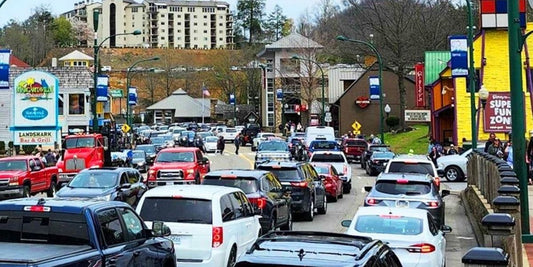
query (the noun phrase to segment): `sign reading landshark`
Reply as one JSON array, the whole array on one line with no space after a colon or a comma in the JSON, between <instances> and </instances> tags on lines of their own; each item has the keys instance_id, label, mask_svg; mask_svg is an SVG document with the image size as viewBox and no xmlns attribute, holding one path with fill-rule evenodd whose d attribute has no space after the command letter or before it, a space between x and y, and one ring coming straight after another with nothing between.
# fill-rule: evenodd
<instances>
[{"instance_id":1,"label":"sign reading landshark","mask_svg":"<svg viewBox=\"0 0 533 267\"><path fill-rule=\"evenodd\" d=\"M40 71L30 71L22 74L15 78L14 83L13 102L13 127L49 127L58 128L58 98L59 80L53 75L49 73Z\"/></svg>"}]
</instances>

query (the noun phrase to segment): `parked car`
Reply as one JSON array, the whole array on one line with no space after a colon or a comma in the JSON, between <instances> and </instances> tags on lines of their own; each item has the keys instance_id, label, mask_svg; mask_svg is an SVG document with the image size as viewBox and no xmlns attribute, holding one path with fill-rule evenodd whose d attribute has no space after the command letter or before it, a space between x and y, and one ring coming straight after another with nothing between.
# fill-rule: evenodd
<instances>
[{"instance_id":1,"label":"parked car","mask_svg":"<svg viewBox=\"0 0 533 267\"><path fill-rule=\"evenodd\" d=\"M73 180L59 190L56 195L60 198L88 198L109 201L113 200L126 202L132 206L136 206L141 197L148 189L144 183L141 175L138 170L131 168L116 168L106 167L104 168L92 168L83 170L74 177Z\"/></svg>"},{"instance_id":2,"label":"parked car","mask_svg":"<svg viewBox=\"0 0 533 267\"><path fill-rule=\"evenodd\" d=\"M132 153L132 157L131 161L132 167L137 169L141 172L146 173L148 169L148 166L146 158L147 158L146 152L143 150L133 150Z\"/></svg>"},{"instance_id":3,"label":"parked car","mask_svg":"<svg viewBox=\"0 0 533 267\"><path fill-rule=\"evenodd\" d=\"M197 185L174 185L154 188L145 194L137 207L137 211L149 224L155 221L162 221L169 226L172 233L168 238L174 242L177 263L180 267L193 266L233 266L237 258L250 248L260 234L260 226L258 212L253 207L244 193L241 189L221 186Z\"/></svg>"},{"instance_id":4,"label":"parked car","mask_svg":"<svg viewBox=\"0 0 533 267\"><path fill-rule=\"evenodd\" d=\"M337 202L339 198L343 198L343 182L340 178L336 169L330 164L313 163L313 166L319 175L320 178L323 179L327 197L333 202Z\"/></svg>"},{"instance_id":5,"label":"parked car","mask_svg":"<svg viewBox=\"0 0 533 267\"><path fill-rule=\"evenodd\" d=\"M376 151L377 152L373 152L369 159L367 161L365 165L365 170L368 175L373 176L377 175L378 174L384 170L390 159L392 159L395 155L395 154L389 151L388 152L384 152Z\"/></svg>"},{"instance_id":6,"label":"parked car","mask_svg":"<svg viewBox=\"0 0 533 267\"><path fill-rule=\"evenodd\" d=\"M150 187L188 183L192 183L199 184L206 173L210 171L210 162L197 147L177 147L175 148L167 148L162 150L158 153L153 165L150 168L148 172L148 186Z\"/></svg>"},{"instance_id":7,"label":"parked car","mask_svg":"<svg viewBox=\"0 0 533 267\"><path fill-rule=\"evenodd\" d=\"M176 266L176 261L174 245L170 240L161 237L170 235L170 229L160 222L154 223L153 228L149 229L142 220L128 204L116 201L98 201L26 198L4 201L0 202L0 217L5 218L0 225L0 250L3 254L0 258L0 265L5 266L91 266L95 265L138 266Z\"/></svg>"},{"instance_id":8,"label":"parked car","mask_svg":"<svg viewBox=\"0 0 533 267\"><path fill-rule=\"evenodd\" d=\"M299 162L276 162L272 161L257 165L257 169L271 171L279 180L284 190L290 190L292 199L291 210L292 214L302 214L306 220L311 221L314 219L315 208L319 214L325 214L327 211L327 199L324 186L317 172L309 163Z\"/></svg>"},{"instance_id":9,"label":"parked car","mask_svg":"<svg viewBox=\"0 0 533 267\"><path fill-rule=\"evenodd\" d=\"M217 144L218 138L215 136L207 136L204 141L203 144L203 149L206 153L211 152L216 152L217 148Z\"/></svg>"},{"instance_id":10,"label":"parked car","mask_svg":"<svg viewBox=\"0 0 533 267\"><path fill-rule=\"evenodd\" d=\"M220 170L210 172L205 176L202 184L209 185L216 185L236 187L242 189L252 204L256 206L261 212L261 217L259 220L261 224L262 234L279 228L282 230L292 230L292 224L291 203L290 192L286 191L284 192L281 184L277 178L271 172L258 170Z\"/></svg>"},{"instance_id":11,"label":"parked car","mask_svg":"<svg viewBox=\"0 0 533 267\"><path fill-rule=\"evenodd\" d=\"M402 266L394 251L381 241L362 236L356 236L336 233L300 231L282 231L270 233L259 238L254 244L251 249L238 260L235 267L274 266L293 267L300 266L322 266L351 267L357 266L370 267L378 266L397 267Z\"/></svg>"},{"instance_id":12,"label":"parked car","mask_svg":"<svg viewBox=\"0 0 533 267\"><path fill-rule=\"evenodd\" d=\"M366 168L366 161L368 161L373 152L377 151L382 152L386 152L391 151L389 146L388 145L380 144L368 144L366 148L363 152L362 155L362 159L360 160L361 168L364 169Z\"/></svg>"},{"instance_id":13,"label":"parked car","mask_svg":"<svg viewBox=\"0 0 533 267\"><path fill-rule=\"evenodd\" d=\"M437 159L437 168L442 171L443 177L452 182L457 182L464 181L466 177L467 171L467 164L468 160L467 156L472 152L472 149L468 149L461 154L450 155L442 156Z\"/></svg>"},{"instance_id":14,"label":"parked car","mask_svg":"<svg viewBox=\"0 0 533 267\"><path fill-rule=\"evenodd\" d=\"M251 149L252 151L256 151L257 148L260 142L268 140L268 138L275 137L275 133L259 132L256 136L254 139L253 137Z\"/></svg>"},{"instance_id":15,"label":"parked car","mask_svg":"<svg viewBox=\"0 0 533 267\"><path fill-rule=\"evenodd\" d=\"M407 173L383 173L376 178L375 186L364 186L365 191L369 192L364 201L364 206L406 207L424 209L428 210L433 216L439 226L444 225L445 221L445 203L442 198L450 194L450 190L442 190L442 196L433 181L433 177L427 174Z\"/></svg>"},{"instance_id":16,"label":"parked car","mask_svg":"<svg viewBox=\"0 0 533 267\"><path fill-rule=\"evenodd\" d=\"M58 168L54 166L46 167L38 156L15 156L0 159L0 198L27 197L43 192L46 193L48 197L52 197L55 195L58 185L58 179L59 175Z\"/></svg>"},{"instance_id":17,"label":"parked car","mask_svg":"<svg viewBox=\"0 0 533 267\"><path fill-rule=\"evenodd\" d=\"M364 139L354 138L344 138L346 139L342 140L341 147L347 159L353 161L361 161L364 152L368 145L366 141Z\"/></svg>"},{"instance_id":18,"label":"parked car","mask_svg":"<svg viewBox=\"0 0 533 267\"><path fill-rule=\"evenodd\" d=\"M336 168L338 174L343 181L343 188L345 194L350 193L352 185L351 186L352 176L352 172L351 167L343 153L344 152L338 151L317 151L310 156L309 162L315 163L326 163L330 164Z\"/></svg>"},{"instance_id":19,"label":"parked car","mask_svg":"<svg viewBox=\"0 0 533 267\"><path fill-rule=\"evenodd\" d=\"M141 144L143 145L138 145L134 148L137 150L141 150L145 151L146 155L146 161L148 165L152 165L157 154L156 148L154 145L150 144Z\"/></svg>"},{"instance_id":20,"label":"parked car","mask_svg":"<svg viewBox=\"0 0 533 267\"><path fill-rule=\"evenodd\" d=\"M256 154L255 159L255 167L258 164L269 161L290 161L292 157L291 152L290 154L289 148L286 142L278 140L270 140L268 141L264 141L259 144Z\"/></svg>"},{"instance_id":21,"label":"parked car","mask_svg":"<svg viewBox=\"0 0 533 267\"><path fill-rule=\"evenodd\" d=\"M403 267L418 266L435 266L442 267L446 266L446 240L444 234L452 231L451 227L445 225L439 226L434 222L433 217L428 211L424 210L405 208L373 207L360 207L352 220L346 220L342 222L343 226L348 227L346 234L358 236L367 236L374 239L378 239L388 244L388 245L398 257Z\"/></svg>"}]
</instances>

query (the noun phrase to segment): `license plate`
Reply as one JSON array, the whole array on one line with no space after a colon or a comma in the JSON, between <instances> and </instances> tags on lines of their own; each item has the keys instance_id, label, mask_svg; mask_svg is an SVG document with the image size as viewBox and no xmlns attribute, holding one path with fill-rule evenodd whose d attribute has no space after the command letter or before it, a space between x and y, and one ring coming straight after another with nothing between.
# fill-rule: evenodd
<instances>
[{"instance_id":1,"label":"license plate","mask_svg":"<svg viewBox=\"0 0 533 267\"><path fill-rule=\"evenodd\" d=\"M404 208L409 206L409 202L405 200L397 200L396 203L396 207Z\"/></svg>"},{"instance_id":2,"label":"license plate","mask_svg":"<svg viewBox=\"0 0 533 267\"><path fill-rule=\"evenodd\" d=\"M171 235L167 238L170 239L172 241L173 241L174 244L179 245L181 244L181 237L176 235Z\"/></svg>"}]
</instances>

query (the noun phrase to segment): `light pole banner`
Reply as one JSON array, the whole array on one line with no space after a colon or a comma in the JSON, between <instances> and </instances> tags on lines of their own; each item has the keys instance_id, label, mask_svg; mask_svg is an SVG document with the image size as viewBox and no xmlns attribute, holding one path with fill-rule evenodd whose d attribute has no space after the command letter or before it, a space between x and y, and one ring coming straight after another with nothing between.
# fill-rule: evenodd
<instances>
[{"instance_id":1,"label":"light pole banner","mask_svg":"<svg viewBox=\"0 0 533 267\"><path fill-rule=\"evenodd\" d=\"M425 96L424 91L425 93L424 86L424 63L418 63L416 64L415 65L415 91L416 103L416 107L424 107L426 103L425 102Z\"/></svg>"},{"instance_id":2,"label":"light pole banner","mask_svg":"<svg viewBox=\"0 0 533 267\"><path fill-rule=\"evenodd\" d=\"M231 105L235 105L235 96L234 94L230 94L229 97L229 104Z\"/></svg>"},{"instance_id":3,"label":"light pole banner","mask_svg":"<svg viewBox=\"0 0 533 267\"><path fill-rule=\"evenodd\" d=\"M137 91L136 87L129 87L128 97L128 101L129 105L137 105Z\"/></svg>"},{"instance_id":4,"label":"light pole banner","mask_svg":"<svg viewBox=\"0 0 533 267\"><path fill-rule=\"evenodd\" d=\"M57 110L58 104L59 81L57 77L49 73L41 71L28 71L16 77L14 81L15 87L15 91L13 94L13 127L58 127L58 114Z\"/></svg>"},{"instance_id":5,"label":"light pole banner","mask_svg":"<svg viewBox=\"0 0 533 267\"><path fill-rule=\"evenodd\" d=\"M107 102L108 100L108 85L109 77L106 75L101 75L97 77L97 83L96 96L96 100L99 102Z\"/></svg>"},{"instance_id":6,"label":"light pole banner","mask_svg":"<svg viewBox=\"0 0 533 267\"><path fill-rule=\"evenodd\" d=\"M511 117L511 97L509 92L490 92L488 97L487 102L483 111L484 115L484 132L501 132L506 133L510 132L512 128Z\"/></svg>"},{"instance_id":7,"label":"light pole banner","mask_svg":"<svg viewBox=\"0 0 533 267\"><path fill-rule=\"evenodd\" d=\"M9 70L10 66L9 62L10 54L11 50L0 50L0 89L9 89Z\"/></svg>"},{"instance_id":8,"label":"light pole banner","mask_svg":"<svg viewBox=\"0 0 533 267\"><path fill-rule=\"evenodd\" d=\"M468 77L468 54L467 50L468 48L468 44L466 36L450 36L449 39L450 43L451 57L451 73L453 78L460 77Z\"/></svg>"},{"instance_id":9,"label":"light pole banner","mask_svg":"<svg viewBox=\"0 0 533 267\"><path fill-rule=\"evenodd\" d=\"M283 90L281 89L276 89L276 97L278 101L282 101L283 99Z\"/></svg>"},{"instance_id":10,"label":"light pole banner","mask_svg":"<svg viewBox=\"0 0 533 267\"><path fill-rule=\"evenodd\" d=\"M380 90L379 77L377 76L371 76L369 77L370 93L370 100L379 100L380 98Z\"/></svg>"}]
</instances>

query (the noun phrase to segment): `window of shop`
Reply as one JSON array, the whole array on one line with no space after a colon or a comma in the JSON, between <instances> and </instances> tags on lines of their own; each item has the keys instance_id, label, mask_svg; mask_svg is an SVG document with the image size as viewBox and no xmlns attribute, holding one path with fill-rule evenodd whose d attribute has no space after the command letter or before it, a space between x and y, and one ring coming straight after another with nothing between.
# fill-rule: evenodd
<instances>
[{"instance_id":1,"label":"window of shop","mask_svg":"<svg viewBox=\"0 0 533 267\"><path fill-rule=\"evenodd\" d=\"M84 110L85 102L84 94L70 94L69 97L69 114L74 115L79 115L84 114Z\"/></svg>"}]
</instances>

